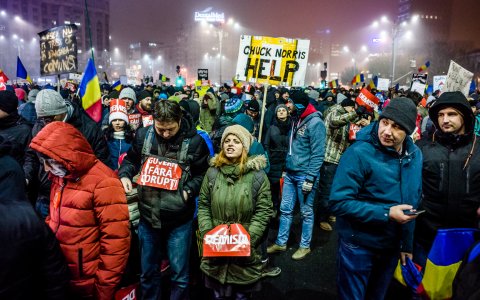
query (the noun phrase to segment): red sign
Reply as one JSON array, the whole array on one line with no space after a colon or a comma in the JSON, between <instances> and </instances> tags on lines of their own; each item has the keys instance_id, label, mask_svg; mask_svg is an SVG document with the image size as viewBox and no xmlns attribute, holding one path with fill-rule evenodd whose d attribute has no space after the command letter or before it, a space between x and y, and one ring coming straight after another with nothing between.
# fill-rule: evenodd
<instances>
[{"instance_id":1,"label":"red sign","mask_svg":"<svg viewBox=\"0 0 480 300\"><path fill-rule=\"evenodd\" d=\"M72 82L66 82L65 84L65 88L70 90L71 92L75 92L76 90L76 85Z\"/></svg>"},{"instance_id":2,"label":"red sign","mask_svg":"<svg viewBox=\"0 0 480 300\"><path fill-rule=\"evenodd\" d=\"M115 294L115 300L135 300L137 299L136 295L136 291L138 287L139 284L137 283L135 284L133 284L127 287L120 288Z\"/></svg>"},{"instance_id":3,"label":"red sign","mask_svg":"<svg viewBox=\"0 0 480 300\"><path fill-rule=\"evenodd\" d=\"M349 140L351 141L355 141L356 139L356 133L362 129L362 127L354 123L351 123L349 129Z\"/></svg>"},{"instance_id":4,"label":"red sign","mask_svg":"<svg viewBox=\"0 0 480 300\"><path fill-rule=\"evenodd\" d=\"M174 191L178 189L179 181L182 175L182 170L178 164L176 163L159 160L158 158L153 157L149 157L145 162L142 168L141 173L137 181L137 183L143 186L147 186L169 190Z\"/></svg>"},{"instance_id":5,"label":"red sign","mask_svg":"<svg viewBox=\"0 0 480 300\"><path fill-rule=\"evenodd\" d=\"M358 97L356 98L356 102L358 105L366 107L367 111L372 112L377 108L379 103L379 99L365 88L363 88L360 93Z\"/></svg>"},{"instance_id":6,"label":"red sign","mask_svg":"<svg viewBox=\"0 0 480 300\"><path fill-rule=\"evenodd\" d=\"M225 256L230 257L234 256L241 257L250 256L250 236L243 226L240 224L234 223L236 224L222 224L217 226L206 234L203 239L203 257L221 257Z\"/></svg>"},{"instance_id":7,"label":"red sign","mask_svg":"<svg viewBox=\"0 0 480 300\"><path fill-rule=\"evenodd\" d=\"M132 129L134 130L138 129L138 128L140 125L141 114L129 114L128 117L129 123Z\"/></svg>"},{"instance_id":8,"label":"red sign","mask_svg":"<svg viewBox=\"0 0 480 300\"><path fill-rule=\"evenodd\" d=\"M151 115L145 115L141 117L143 118L142 119L143 127L147 127L153 125L153 116Z\"/></svg>"}]
</instances>

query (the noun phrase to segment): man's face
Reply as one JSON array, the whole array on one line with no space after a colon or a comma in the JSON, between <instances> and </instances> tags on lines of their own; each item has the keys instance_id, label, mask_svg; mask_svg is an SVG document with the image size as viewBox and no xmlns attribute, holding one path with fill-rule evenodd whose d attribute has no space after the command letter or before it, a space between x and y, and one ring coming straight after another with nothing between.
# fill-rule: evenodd
<instances>
[{"instance_id":1,"label":"man's face","mask_svg":"<svg viewBox=\"0 0 480 300\"><path fill-rule=\"evenodd\" d=\"M288 109L290 114L292 115L292 114L296 109L296 108L293 102L288 101L286 104L286 105Z\"/></svg>"},{"instance_id":2,"label":"man's face","mask_svg":"<svg viewBox=\"0 0 480 300\"><path fill-rule=\"evenodd\" d=\"M355 109L355 107L353 106L345 106L344 109L349 113L354 111Z\"/></svg>"},{"instance_id":3,"label":"man's face","mask_svg":"<svg viewBox=\"0 0 480 300\"><path fill-rule=\"evenodd\" d=\"M285 92L282 96L285 101L287 101L289 98L289 93L287 92Z\"/></svg>"},{"instance_id":4,"label":"man's face","mask_svg":"<svg viewBox=\"0 0 480 300\"><path fill-rule=\"evenodd\" d=\"M7 117L9 114L0 109L0 119Z\"/></svg>"},{"instance_id":5,"label":"man's face","mask_svg":"<svg viewBox=\"0 0 480 300\"><path fill-rule=\"evenodd\" d=\"M444 108L438 112L438 123L442 132L446 133L459 134L465 134L465 128L463 116L456 109L452 108Z\"/></svg>"},{"instance_id":6,"label":"man's face","mask_svg":"<svg viewBox=\"0 0 480 300\"><path fill-rule=\"evenodd\" d=\"M145 89L146 90L150 92L154 91L153 90L153 86L147 85Z\"/></svg>"},{"instance_id":7,"label":"man's face","mask_svg":"<svg viewBox=\"0 0 480 300\"><path fill-rule=\"evenodd\" d=\"M140 107L144 110L150 112L152 108L152 98L150 97L146 97L140 101Z\"/></svg>"},{"instance_id":8,"label":"man's face","mask_svg":"<svg viewBox=\"0 0 480 300\"><path fill-rule=\"evenodd\" d=\"M398 151L401 149L404 140L406 136L406 132L397 124L391 120L386 118L382 118L379 122L378 135L380 141L383 146L387 147L391 147Z\"/></svg>"},{"instance_id":9,"label":"man's face","mask_svg":"<svg viewBox=\"0 0 480 300\"><path fill-rule=\"evenodd\" d=\"M252 118L252 119L256 119L258 117L259 113L260 112L255 112L250 110L246 110L246 114Z\"/></svg>"},{"instance_id":10,"label":"man's face","mask_svg":"<svg viewBox=\"0 0 480 300\"><path fill-rule=\"evenodd\" d=\"M127 111L131 109L134 103L133 99L127 98L123 98L121 99L125 101Z\"/></svg>"},{"instance_id":11,"label":"man's face","mask_svg":"<svg viewBox=\"0 0 480 300\"><path fill-rule=\"evenodd\" d=\"M160 122L156 120L154 120L154 124L155 128L156 131L159 136L166 140L170 139L177 134L180 128L180 122L173 122L175 121L169 122Z\"/></svg>"}]
</instances>

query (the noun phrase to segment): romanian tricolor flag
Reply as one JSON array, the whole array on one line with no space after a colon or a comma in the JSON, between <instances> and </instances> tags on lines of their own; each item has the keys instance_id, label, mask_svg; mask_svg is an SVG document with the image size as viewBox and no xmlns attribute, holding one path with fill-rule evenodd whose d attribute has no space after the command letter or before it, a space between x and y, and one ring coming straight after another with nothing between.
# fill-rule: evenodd
<instances>
[{"instance_id":1,"label":"romanian tricolor flag","mask_svg":"<svg viewBox=\"0 0 480 300\"><path fill-rule=\"evenodd\" d=\"M364 74L358 74L354 76L351 82L351 84L357 84L361 82L364 82L365 81Z\"/></svg>"},{"instance_id":2,"label":"romanian tricolor flag","mask_svg":"<svg viewBox=\"0 0 480 300\"><path fill-rule=\"evenodd\" d=\"M479 230L466 228L456 228L454 229L439 229L427 259L424 276L421 284L417 290L420 294L428 299L452 299L452 284L458 269L467 250L472 246L475 241L475 235Z\"/></svg>"},{"instance_id":3,"label":"romanian tricolor flag","mask_svg":"<svg viewBox=\"0 0 480 300\"><path fill-rule=\"evenodd\" d=\"M369 88L371 89L375 89L378 84L378 76L374 76L371 80L369 84Z\"/></svg>"},{"instance_id":4,"label":"romanian tricolor flag","mask_svg":"<svg viewBox=\"0 0 480 300\"><path fill-rule=\"evenodd\" d=\"M30 83L32 83L32 81L25 68L19 57L17 55L17 78L21 78L24 79Z\"/></svg>"},{"instance_id":5,"label":"romanian tricolor flag","mask_svg":"<svg viewBox=\"0 0 480 300\"><path fill-rule=\"evenodd\" d=\"M90 58L88 62L81 82L79 88L79 92L83 107L86 112L94 121L99 122L101 119L102 114L101 93L99 81L95 67L92 59Z\"/></svg>"},{"instance_id":6,"label":"romanian tricolor flag","mask_svg":"<svg viewBox=\"0 0 480 300\"><path fill-rule=\"evenodd\" d=\"M430 65L430 61L426 61L428 62L425 62L425 64L421 66L418 70L418 72L422 72L426 70Z\"/></svg>"},{"instance_id":7,"label":"romanian tricolor flag","mask_svg":"<svg viewBox=\"0 0 480 300\"><path fill-rule=\"evenodd\" d=\"M111 89L114 90L121 91L122 87L121 81L119 80L117 81L111 85Z\"/></svg>"},{"instance_id":8,"label":"romanian tricolor flag","mask_svg":"<svg viewBox=\"0 0 480 300\"><path fill-rule=\"evenodd\" d=\"M338 79L334 79L336 80L331 80L333 81L329 82L329 87L333 89L335 89L339 87L339 83Z\"/></svg>"},{"instance_id":9,"label":"romanian tricolor flag","mask_svg":"<svg viewBox=\"0 0 480 300\"><path fill-rule=\"evenodd\" d=\"M0 77L3 81L4 83L8 83L7 82L9 79L3 71L3 70L0 69Z\"/></svg>"}]
</instances>

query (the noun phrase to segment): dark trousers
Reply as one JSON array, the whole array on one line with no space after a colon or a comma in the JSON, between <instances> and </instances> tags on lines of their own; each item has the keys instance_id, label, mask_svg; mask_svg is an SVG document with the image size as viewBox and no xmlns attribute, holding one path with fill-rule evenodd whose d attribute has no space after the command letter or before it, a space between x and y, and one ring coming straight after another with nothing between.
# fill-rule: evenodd
<instances>
[{"instance_id":1,"label":"dark trousers","mask_svg":"<svg viewBox=\"0 0 480 300\"><path fill-rule=\"evenodd\" d=\"M329 215L328 201L330 196L331 188L335 174L338 165L326 162L324 162L321 167L320 172L320 176L319 187L316 195L315 204L315 215L317 219L317 223L327 221Z\"/></svg>"}]
</instances>

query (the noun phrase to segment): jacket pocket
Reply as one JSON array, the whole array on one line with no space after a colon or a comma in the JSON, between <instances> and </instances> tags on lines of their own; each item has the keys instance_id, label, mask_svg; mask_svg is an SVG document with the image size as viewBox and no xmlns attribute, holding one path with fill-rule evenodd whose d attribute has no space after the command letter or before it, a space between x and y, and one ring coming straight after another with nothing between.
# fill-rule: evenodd
<instances>
[{"instance_id":1,"label":"jacket pocket","mask_svg":"<svg viewBox=\"0 0 480 300\"><path fill-rule=\"evenodd\" d=\"M78 269L80 279L82 276L83 278L83 248L79 248L78 251Z\"/></svg>"}]
</instances>

